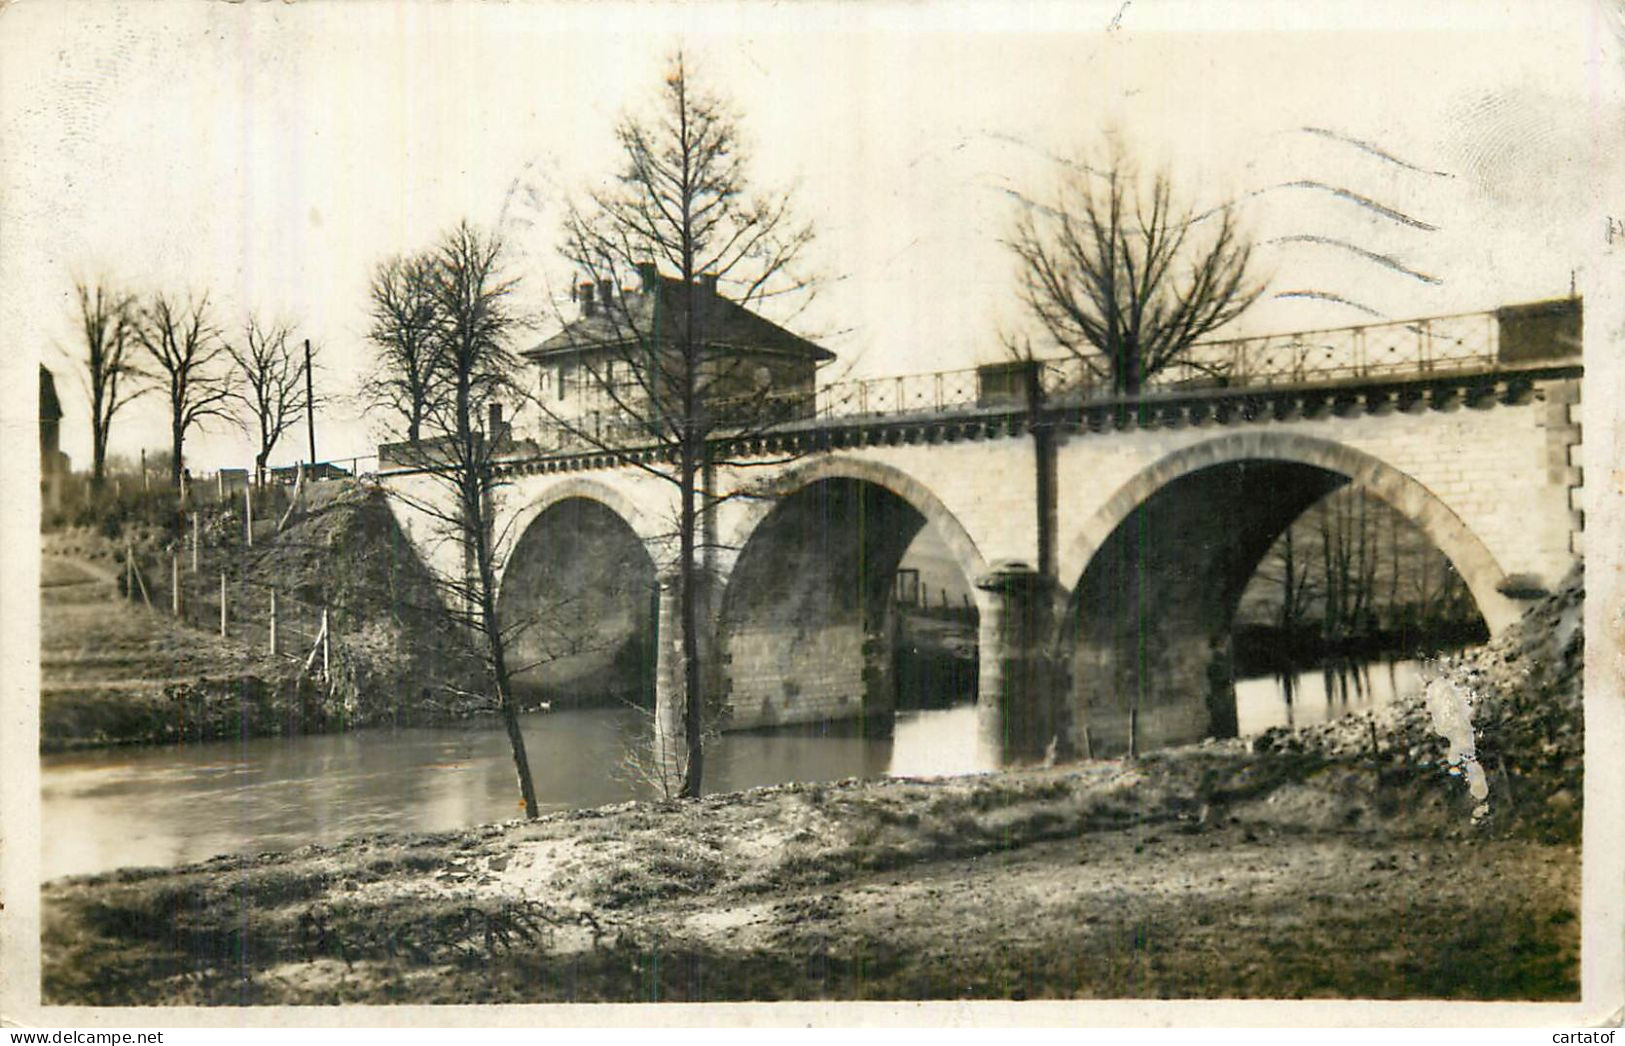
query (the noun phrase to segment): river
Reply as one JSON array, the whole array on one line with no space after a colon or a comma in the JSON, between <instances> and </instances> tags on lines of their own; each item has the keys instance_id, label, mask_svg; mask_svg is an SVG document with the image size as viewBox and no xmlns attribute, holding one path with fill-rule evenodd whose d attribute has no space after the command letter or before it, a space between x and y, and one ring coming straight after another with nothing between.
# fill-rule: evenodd
<instances>
[{"instance_id":1,"label":"river","mask_svg":"<svg viewBox=\"0 0 1625 1046\"><path fill-rule=\"evenodd\" d=\"M47 878L128 866L180 864L220 854L281 850L379 832L449 830L519 816L515 777L504 733L491 722L453 728L372 730L342 734L90 751L42 757L42 877ZM720 792L788 781L967 773L993 769L993 757L978 745L974 704L898 713L893 738L860 737L849 731L804 730L726 735L707 749L706 791ZM590 807L653 794L626 763L648 721L636 710L588 709L526 715L522 726L543 810ZM1237 682L1238 723L1244 737L1278 725L1305 726L1382 704L1417 687L1420 665L1410 660L1328 675L1317 669L1289 678L1264 677Z\"/></svg>"}]
</instances>

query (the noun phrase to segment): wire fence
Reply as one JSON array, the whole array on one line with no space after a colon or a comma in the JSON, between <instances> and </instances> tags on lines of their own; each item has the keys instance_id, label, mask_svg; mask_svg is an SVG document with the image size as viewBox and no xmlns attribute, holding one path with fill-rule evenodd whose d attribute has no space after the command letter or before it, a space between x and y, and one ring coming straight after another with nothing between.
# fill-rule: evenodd
<instances>
[{"instance_id":1,"label":"wire fence","mask_svg":"<svg viewBox=\"0 0 1625 1046\"><path fill-rule=\"evenodd\" d=\"M166 552L144 551L126 545L122 588L127 596L196 629L241 642L265 657L301 663L305 671L325 679L331 678L340 649L333 642L337 629L335 608L324 603L310 602L255 576L248 567L216 546L205 550L190 542Z\"/></svg>"},{"instance_id":2,"label":"wire fence","mask_svg":"<svg viewBox=\"0 0 1625 1046\"><path fill-rule=\"evenodd\" d=\"M181 481L182 499L185 503L203 505L218 504L244 496L245 491L253 490L257 495L266 491L288 492L300 482L321 482L362 478L376 474L378 470L378 455L370 454L321 461L313 463L305 462L266 468L262 477L249 468L227 468L197 473L183 472Z\"/></svg>"},{"instance_id":3,"label":"wire fence","mask_svg":"<svg viewBox=\"0 0 1625 1046\"><path fill-rule=\"evenodd\" d=\"M178 493L169 489L169 547L160 549L125 542L120 589L128 596L193 628L243 643L260 656L302 663L302 671L330 681L342 649L334 642L342 609L328 601L312 602L256 573L249 552L276 539L283 523L296 512L298 483L282 483L274 477L262 484L247 483L248 471L226 469L185 481ZM347 459L351 469L317 467L304 473L313 484L352 476L361 470L353 466L376 457Z\"/></svg>"}]
</instances>

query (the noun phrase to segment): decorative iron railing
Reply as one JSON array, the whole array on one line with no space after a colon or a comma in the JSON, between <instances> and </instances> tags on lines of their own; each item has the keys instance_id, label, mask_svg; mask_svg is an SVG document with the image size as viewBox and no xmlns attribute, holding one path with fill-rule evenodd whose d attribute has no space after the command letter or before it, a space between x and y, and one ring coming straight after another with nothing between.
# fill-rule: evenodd
<instances>
[{"instance_id":1,"label":"decorative iron railing","mask_svg":"<svg viewBox=\"0 0 1625 1046\"><path fill-rule=\"evenodd\" d=\"M1467 372L1493 368L1498 363L1499 325L1494 311L1417 320L1197 343L1185 358L1149 377L1141 391L1152 393L1191 389L1267 387L1378 378ZM973 369L832 383L818 390L815 414L819 419L914 413L967 411L1020 399L1015 389L990 390L983 369ZM1113 388L1102 358L1069 357L1040 361L1040 378L1046 403L1071 403L1112 397Z\"/></svg>"}]
</instances>

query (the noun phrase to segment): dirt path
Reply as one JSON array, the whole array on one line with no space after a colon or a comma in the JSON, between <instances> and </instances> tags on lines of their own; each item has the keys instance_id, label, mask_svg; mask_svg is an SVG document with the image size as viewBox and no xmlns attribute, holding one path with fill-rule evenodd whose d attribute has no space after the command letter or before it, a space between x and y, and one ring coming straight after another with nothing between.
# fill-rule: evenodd
<instances>
[{"instance_id":1,"label":"dirt path","mask_svg":"<svg viewBox=\"0 0 1625 1046\"><path fill-rule=\"evenodd\" d=\"M110 587L116 592L118 576L114 571L83 557L46 553L42 555L41 568L42 588L50 589L66 586L99 583Z\"/></svg>"}]
</instances>

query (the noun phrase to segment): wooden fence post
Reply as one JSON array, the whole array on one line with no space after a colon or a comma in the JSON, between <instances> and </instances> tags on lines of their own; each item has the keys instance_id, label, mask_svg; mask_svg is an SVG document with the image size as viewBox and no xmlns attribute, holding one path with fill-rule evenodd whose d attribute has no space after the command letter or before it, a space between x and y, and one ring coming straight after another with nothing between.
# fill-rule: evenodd
<instances>
[{"instance_id":1,"label":"wooden fence post","mask_svg":"<svg viewBox=\"0 0 1625 1046\"><path fill-rule=\"evenodd\" d=\"M223 471L217 471L217 500L224 505L225 499L225 485Z\"/></svg>"},{"instance_id":2,"label":"wooden fence post","mask_svg":"<svg viewBox=\"0 0 1625 1046\"><path fill-rule=\"evenodd\" d=\"M223 638L227 636L227 581L226 574L223 570L220 575L220 634Z\"/></svg>"},{"instance_id":3,"label":"wooden fence post","mask_svg":"<svg viewBox=\"0 0 1625 1046\"><path fill-rule=\"evenodd\" d=\"M133 575L133 549L132 542L127 539L126 545L125 568L125 578L127 598L133 602L135 598L135 585Z\"/></svg>"},{"instance_id":4,"label":"wooden fence post","mask_svg":"<svg viewBox=\"0 0 1625 1046\"><path fill-rule=\"evenodd\" d=\"M1129 722L1129 759L1137 759L1139 754L1139 708L1131 708Z\"/></svg>"},{"instance_id":5,"label":"wooden fence post","mask_svg":"<svg viewBox=\"0 0 1625 1046\"><path fill-rule=\"evenodd\" d=\"M151 609L151 601L138 566L134 570L135 581L141 592L143 601L148 608Z\"/></svg>"},{"instance_id":6,"label":"wooden fence post","mask_svg":"<svg viewBox=\"0 0 1625 1046\"><path fill-rule=\"evenodd\" d=\"M192 547L192 573L198 573L200 568L200 512L195 506L192 515L193 524Z\"/></svg>"},{"instance_id":7,"label":"wooden fence post","mask_svg":"<svg viewBox=\"0 0 1625 1046\"><path fill-rule=\"evenodd\" d=\"M172 556L172 611L175 618L180 618L182 611L182 603L180 581L179 558L177 554Z\"/></svg>"},{"instance_id":8,"label":"wooden fence post","mask_svg":"<svg viewBox=\"0 0 1625 1046\"><path fill-rule=\"evenodd\" d=\"M245 499L246 543L249 548L253 548L253 505L252 500L253 484L250 482L245 485Z\"/></svg>"},{"instance_id":9,"label":"wooden fence post","mask_svg":"<svg viewBox=\"0 0 1625 1046\"><path fill-rule=\"evenodd\" d=\"M276 590L273 586L270 590L269 628L269 652L274 657L278 652L278 617L277 594Z\"/></svg>"},{"instance_id":10,"label":"wooden fence post","mask_svg":"<svg viewBox=\"0 0 1625 1046\"><path fill-rule=\"evenodd\" d=\"M325 606L322 611L320 632L323 669L323 675L325 679L331 680L330 669L330 639L328 610Z\"/></svg>"}]
</instances>

